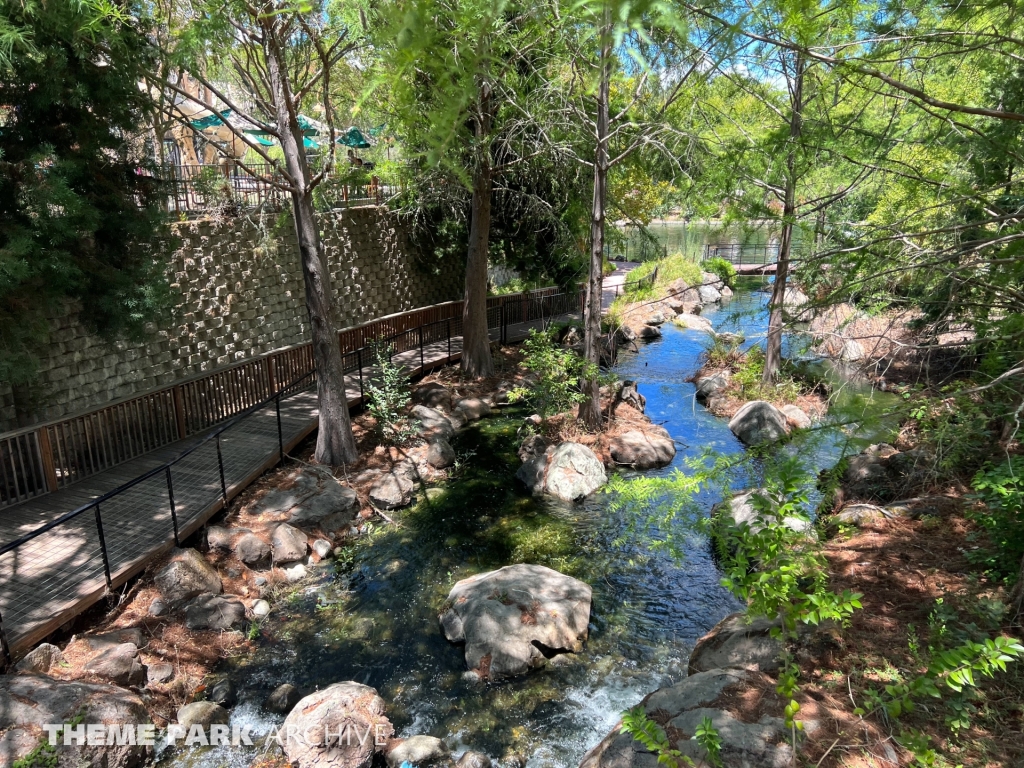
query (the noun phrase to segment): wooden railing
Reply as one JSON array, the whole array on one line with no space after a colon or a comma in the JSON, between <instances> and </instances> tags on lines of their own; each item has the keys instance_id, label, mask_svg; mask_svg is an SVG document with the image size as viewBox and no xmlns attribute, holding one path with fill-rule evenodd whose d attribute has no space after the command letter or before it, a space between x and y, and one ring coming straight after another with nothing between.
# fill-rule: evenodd
<instances>
[{"instance_id":1,"label":"wooden railing","mask_svg":"<svg viewBox=\"0 0 1024 768\"><path fill-rule=\"evenodd\" d=\"M0 434L0 509L62 488L178 440L197 435L279 393L314 371L312 344L306 343L261 355L85 412L24 429ZM463 301L453 301L391 315L340 331L338 335L346 374L362 369L365 350L374 340L386 339L397 353L462 334ZM488 298L488 328L499 329L502 341L509 325L576 311L577 294L560 294L556 287L518 294Z\"/></svg>"}]
</instances>

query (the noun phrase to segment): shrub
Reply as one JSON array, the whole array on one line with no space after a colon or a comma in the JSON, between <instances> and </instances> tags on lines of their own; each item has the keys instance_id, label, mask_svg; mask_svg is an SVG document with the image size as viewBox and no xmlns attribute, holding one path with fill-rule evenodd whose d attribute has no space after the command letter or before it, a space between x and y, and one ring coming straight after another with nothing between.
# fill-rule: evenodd
<instances>
[{"instance_id":1,"label":"shrub","mask_svg":"<svg viewBox=\"0 0 1024 768\"><path fill-rule=\"evenodd\" d=\"M984 565L997 576L1011 580L1018 572L1024 553L1024 456L1014 456L995 465L989 465L975 475L972 486L977 496L986 506L985 511L972 514L973 521L986 532L990 543L990 547L969 552L969 558Z\"/></svg>"},{"instance_id":2,"label":"shrub","mask_svg":"<svg viewBox=\"0 0 1024 768\"><path fill-rule=\"evenodd\" d=\"M406 442L414 433L413 425L402 415L411 400L408 377L402 367L392 362L391 358L393 349L390 344L374 344L373 351L378 372L370 381L367 387L367 409L376 421L375 429L382 442L396 445Z\"/></svg>"},{"instance_id":3,"label":"shrub","mask_svg":"<svg viewBox=\"0 0 1024 768\"><path fill-rule=\"evenodd\" d=\"M723 281L725 285L731 288L734 287L735 280L737 273L735 267L729 262L723 258L719 257L715 257L704 262L702 267L707 271L713 273Z\"/></svg>"},{"instance_id":4,"label":"shrub","mask_svg":"<svg viewBox=\"0 0 1024 768\"><path fill-rule=\"evenodd\" d=\"M543 418L566 411L583 401L585 397L580 387L583 380L598 376L599 372L596 366L581 357L571 350L558 347L554 339L555 328L542 331L532 329L523 344L524 354L523 367L536 374L536 379L527 386L516 387L508 393L510 402L526 401Z\"/></svg>"}]
</instances>

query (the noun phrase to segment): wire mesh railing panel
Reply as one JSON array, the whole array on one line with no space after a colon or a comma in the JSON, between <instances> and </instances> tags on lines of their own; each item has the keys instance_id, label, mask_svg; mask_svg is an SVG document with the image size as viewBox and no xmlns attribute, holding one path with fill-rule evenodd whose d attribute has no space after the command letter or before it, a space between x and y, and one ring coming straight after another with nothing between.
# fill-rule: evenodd
<instances>
[{"instance_id":1,"label":"wire mesh railing panel","mask_svg":"<svg viewBox=\"0 0 1024 768\"><path fill-rule=\"evenodd\" d=\"M32 627L47 623L87 595L105 587L104 570L94 515L89 511L60 526L38 536L0 556L0 613L9 644L28 632Z\"/></svg>"},{"instance_id":2,"label":"wire mesh railing panel","mask_svg":"<svg viewBox=\"0 0 1024 768\"><path fill-rule=\"evenodd\" d=\"M209 440L198 448L173 464L170 468L178 524L181 529L222 496L218 458L215 440Z\"/></svg>"},{"instance_id":3,"label":"wire mesh railing panel","mask_svg":"<svg viewBox=\"0 0 1024 768\"><path fill-rule=\"evenodd\" d=\"M99 504L105 544L111 574L115 574L137 561L147 552L172 538L174 529L171 514L165 473L158 473L128 488Z\"/></svg>"},{"instance_id":4,"label":"wire mesh railing panel","mask_svg":"<svg viewBox=\"0 0 1024 768\"><path fill-rule=\"evenodd\" d=\"M275 457L279 449L278 425L275 404L272 402L252 412L244 419L231 426L219 436L226 485L230 487L240 482L271 457Z\"/></svg>"}]
</instances>

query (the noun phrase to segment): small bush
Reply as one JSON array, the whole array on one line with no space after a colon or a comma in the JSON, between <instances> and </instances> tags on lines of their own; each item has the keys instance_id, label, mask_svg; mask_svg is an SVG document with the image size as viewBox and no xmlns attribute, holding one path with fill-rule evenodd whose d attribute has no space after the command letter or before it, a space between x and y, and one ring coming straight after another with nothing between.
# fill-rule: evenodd
<instances>
[{"instance_id":1,"label":"small bush","mask_svg":"<svg viewBox=\"0 0 1024 768\"><path fill-rule=\"evenodd\" d=\"M527 386L515 387L509 394L509 402L525 401L543 418L566 411L583 401L585 397L580 388L582 381L599 375L597 367L570 350L557 346L554 339L554 328L543 331L531 329L529 336L523 344L524 354L523 367L536 374L536 379Z\"/></svg>"},{"instance_id":2,"label":"small bush","mask_svg":"<svg viewBox=\"0 0 1024 768\"><path fill-rule=\"evenodd\" d=\"M987 467L976 474L972 482L972 486L977 496L986 506L986 510L972 514L973 519L987 534L991 545L985 549L968 552L970 559L987 567L993 574L1005 579L1011 579L1017 575L1024 553L1024 456L1015 456L1009 459Z\"/></svg>"},{"instance_id":3,"label":"small bush","mask_svg":"<svg viewBox=\"0 0 1024 768\"><path fill-rule=\"evenodd\" d=\"M716 275L723 281L725 285L731 288L734 286L737 273L735 267L729 262L723 258L719 257L715 257L704 262L703 266L705 270Z\"/></svg>"},{"instance_id":4,"label":"small bush","mask_svg":"<svg viewBox=\"0 0 1024 768\"><path fill-rule=\"evenodd\" d=\"M391 361L392 345L376 344L373 349L378 374L370 380L366 390L367 398L367 409L376 422L375 430L383 443L398 445L405 442L415 433L413 426L402 414L411 401L408 377L402 367Z\"/></svg>"}]
</instances>

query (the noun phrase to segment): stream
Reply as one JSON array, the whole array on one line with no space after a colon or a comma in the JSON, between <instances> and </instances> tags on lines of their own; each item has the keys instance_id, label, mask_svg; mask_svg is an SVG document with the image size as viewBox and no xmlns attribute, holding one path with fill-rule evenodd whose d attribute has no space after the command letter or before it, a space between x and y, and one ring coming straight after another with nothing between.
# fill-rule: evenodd
<instances>
[{"instance_id":1,"label":"stream","mask_svg":"<svg viewBox=\"0 0 1024 768\"><path fill-rule=\"evenodd\" d=\"M453 443L460 460L457 477L442 490L395 516L401 526L377 525L302 589L276 603L252 655L233 661L225 670L240 687L240 700L232 712L232 722L263 734L284 718L264 712L259 705L277 685L290 681L306 691L349 679L375 687L388 705L388 714L399 736L427 734L444 738L456 755L468 748L486 753L502 767L573 768L619 719L620 713L657 688L682 679L693 643L740 604L720 585L721 575L702 534L684 530L684 558L617 542L626 526L625 515L610 508L611 495L598 492L578 505L528 497L513 477L519 465L514 438L526 412L504 409L464 430ZM555 657L545 669L508 681L483 685L466 672L462 648L445 641L436 614L454 582L470 575L517 562L538 563L582 579L594 587L590 637L582 654ZM673 465L653 473L666 474L709 447L727 454L745 450L725 424L695 401L691 377L707 338L702 332L680 329L668 323L661 339L622 354L615 370L620 378L638 380L651 418L666 427L678 444ZM723 307L704 311L717 330L742 331L750 343L761 343L766 326L765 297L756 281ZM255 755L250 750L218 746L168 752L160 762L166 766L248 766ZM806 455L816 470L836 463L854 430L866 440L863 424L816 439ZM844 410L879 411L885 402L866 385L846 382L839 387ZM706 509L717 499L707 496Z\"/></svg>"}]
</instances>

